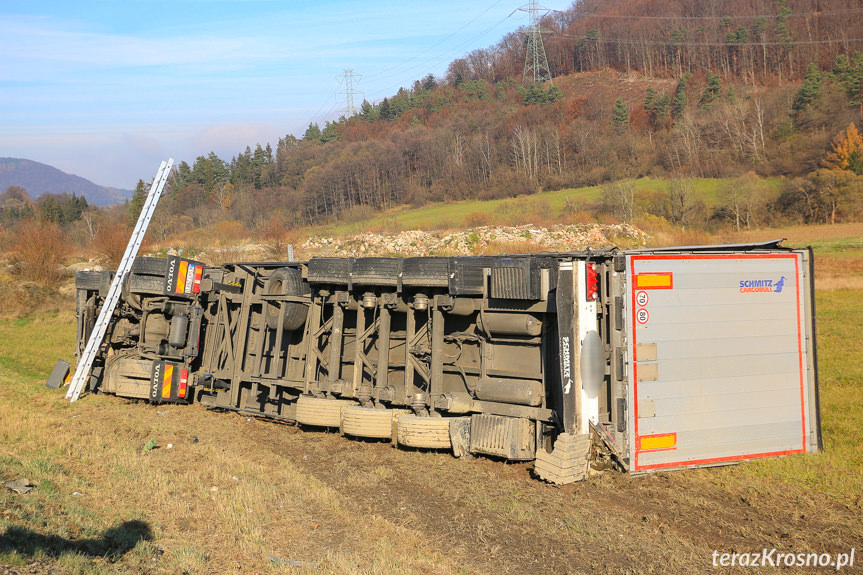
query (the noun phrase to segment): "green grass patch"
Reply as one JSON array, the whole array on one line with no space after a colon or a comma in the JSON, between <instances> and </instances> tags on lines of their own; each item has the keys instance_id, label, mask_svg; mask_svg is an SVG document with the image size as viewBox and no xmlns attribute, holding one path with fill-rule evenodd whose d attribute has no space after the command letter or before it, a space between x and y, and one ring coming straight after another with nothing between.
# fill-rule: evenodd
<instances>
[{"instance_id":1,"label":"green grass patch","mask_svg":"<svg viewBox=\"0 0 863 575\"><path fill-rule=\"evenodd\" d=\"M816 294L821 419L824 448L823 453L803 455L753 462L741 468L744 476L770 480L804 489L815 489L841 501L853 504L863 491L863 443L860 431L863 427L863 365L860 361L860 343L863 339L863 291L833 291Z\"/></svg>"},{"instance_id":2,"label":"green grass patch","mask_svg":"<svg viewBox=\"0 0 863 575\"><path fill-rule=\"evenodd\" d=\"M71 360L74 355L74 341L76 328L74 315L69 312L59 313L32 314L22 318L7 320L0 320L0 368L8 370L17 376L37 380L46 378L59 358Z\"/></svg>"},{"instance_id":3,"label":"green grass patch","mask_svg":"<svg viewBox=\"0 0 863 575\"><path fill-rule=\"evenodd\" d=\"M366 220L311 228L307 231L312 235L330 235L334 236L356 234L368 230L439 229L464 228L469 224L472 214L483 213L487 215L491 223L509 225L508 219L511 214L530 214L534 211L539 219L559 218L568 202L573 205L597 203L602 200L604 186L586 186L545 192L513 198L489 200L467 200L455 202L437 203L418 208L403 206L382 212ZM721 202L721 189L732 180L714 178L686 179L691 186L695 199L703 200L709 207ZM659 192L669 189L670 179L642 178L633 182L637 191ZM769 178L764 180L771 190L778 189L781 178Z\"/></svg>"},{"instance_id":4,"label":"green grass patch","mask_svg":"<svg viewBox=\"0 0 863 575\"><path fill-rule=\"evenodd\" d=\"M863 238L826 238L813 240L805 243L810 246L815 250L816 255L838 257L859 258L863 257ZM798 242L791 242L790 245L797 246Z\"/></svg>"}]
</instances>

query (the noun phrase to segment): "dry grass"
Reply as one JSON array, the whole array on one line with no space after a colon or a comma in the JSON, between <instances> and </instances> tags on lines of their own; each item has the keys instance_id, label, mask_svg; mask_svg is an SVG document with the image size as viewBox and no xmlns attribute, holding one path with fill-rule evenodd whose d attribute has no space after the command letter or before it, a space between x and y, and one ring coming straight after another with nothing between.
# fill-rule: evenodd
<instances>
[{"instance_id":1,"label":"dry grass","mask_svg":"<svg viewBox=\"0 0 863 575\"><path fill-rule=\"evenodd\" d=\"M379 517L365 516L357 533L357 511L348 500L260 442L262 431L274 440L297 429L235 415L210 412L201 407L153 406L96 395L71 405L62 400L62 392L48 391L41 384L54 359L35 350L70 349L74 331L68 314L0 323L0 478L27 477L38 487L25 497L4 489L0 496L0 533L15 533L13 548L0 542L0 564L28 561L37 555L77 573L224 573L228 572L293 573L300 572L363 573L458 573L458 566L438 552L420 534ZM153 537L137 539L119 555L116 548L96 545L94 553L77 544L84 539L102 543L108 530L133 521L143 522ZM143 448L153 438L159 447L146 452ZM317 566L297 566L289 561L303 561ZM383 482L389 478L371 470Z\"/></svg>"},{"instance_id":2,"label":"dry grass","mask_svg":"<svg viewBox=\"0 0 863 575\"><path fill-rule=\"evenodd\" d=\"M672 225L662 217L644 215L633 221L633 225L648 234L648 247L686 246L703 245L718 243L717 237L710 233L699 229L687 229Z\"/></svg>"}]
</instances>

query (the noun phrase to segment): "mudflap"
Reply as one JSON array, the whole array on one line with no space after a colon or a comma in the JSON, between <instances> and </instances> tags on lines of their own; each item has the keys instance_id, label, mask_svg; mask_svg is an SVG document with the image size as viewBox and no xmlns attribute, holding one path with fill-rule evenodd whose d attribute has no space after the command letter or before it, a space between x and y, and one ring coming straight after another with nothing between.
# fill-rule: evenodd
<instances>
[{"instance_id":1,"label":"mudflap","mask_svg":"<svg viewBox=\"0 0 863 575\"><path fill-rule=\"evenodd\" d=\"M154 360L150 385L149 400L154 403L188 403L191 396L190 391L190 369L182 363Z\"/></svg>"}]
</instances>

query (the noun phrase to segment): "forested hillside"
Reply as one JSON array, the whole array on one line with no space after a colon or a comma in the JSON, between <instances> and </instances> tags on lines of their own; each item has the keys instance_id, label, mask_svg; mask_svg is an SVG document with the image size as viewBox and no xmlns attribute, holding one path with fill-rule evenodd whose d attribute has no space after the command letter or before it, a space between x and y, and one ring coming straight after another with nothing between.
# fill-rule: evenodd
<instances>
[{"instance_id":1,"label":"forested hillside","mask_svg":"<svg viewBox=\"0 0 863 575\"><path fill-rule=\"evenodd\" d=\"M858 0L625 0L578 0L566 11L549 13L542 23L552 81L534 84L522 79L526 47L523 33L513 32L488 49L476 50L452 62L443 77L427 76L379 102L363 102L358 114L322 125L310 124L303 134L288 135L274 144L252 144L229 161L211 153L180 164L153 222L161 238L193 228L234 220L246 229L285 228L366 217L375 210L440 201L500 198L583 185L605 185L602 202L571 207L569 213L600 215L627 222L642 211L676 224L752 226L785 221L829 222L860 217L863 182L863 140L855 127L861 125L863 74L863 9ZM664 178L711 177L737 178L717 206L691 206L684 186L671 186L665 195L639 195L637 187L613 183L647 176ZM132 217L140 208L147 186L141 181L130 207ZM768 190L759 178L781 176Z\"/></svg>"},{"instance_id":2,"label":"forested hillside","mask_svg":"<svg viewBox=\"0 0 863 575\"><path fill-rule=\"evenodd\" d=\"M840 55L850 56L854 51L863 49L863 6L855 0L576 0L568 10L550 13L542 23L548 31L545 42L550 68L555 76L610 67L618 70L652 76L680 78L685 72L700 73L713 72L726 81L734 79L747 84L780 84L802 79L809 62L828 70ZM524 42L514 32L489 50L476 50L451 65L449 74L480 77L492 82L520 74L519 58Z\"/></svg>"}]
</instances>

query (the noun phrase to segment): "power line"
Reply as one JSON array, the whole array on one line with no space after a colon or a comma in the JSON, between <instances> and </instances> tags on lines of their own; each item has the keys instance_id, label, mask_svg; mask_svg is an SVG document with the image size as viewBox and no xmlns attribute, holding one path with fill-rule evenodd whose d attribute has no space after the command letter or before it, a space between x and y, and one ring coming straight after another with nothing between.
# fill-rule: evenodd
<instances>
[{"instance_id":1,"label":"power line","mask_svg":"<svg viewBox=\"0 0 863 575\"><path fill-rule=\"evenodd\" d=\"M494 8L503 2L503 0L497 0L477 16L444 38L404 61L367 76L365 80L376 79L411 62L452 38L485 15ZM321 113L324 109L329 98L329 96L310 119L310 123L327 118L335 111L336 106L332 105L322 115ZM510 14L479 34L466 41L455 48L457 50L466 45L483 36L502 23L512 15ZM404 72L427 65L421 62L404 70ZM344 94L348 100L347 87L345 92L335 92L331 95L336 97L341 94ZM451 57L449 55L442 60L432 65L431 67L437 66L440 62L445 61ZM390 89L378 91L375 95L382 94ZM352 91L353 94L362 94L362 92ZM348 106L350 109L354 106Z\"/></svg>"},{"instance_id":2,"label":"power line","mask_svg":"<svg viewBox=\"0 0 863 575\"><path fill-rule=\"evenodd\" d=\"M749 15L698 16L659 16L637 15L605 14L580 14L576 13L576 18L580 20L586 20L595 18L600 19L656 20L668 21L679 20L732 20L768 18L777 18L779 14ZM863 8L852 8L847 9L812 12L793 12L788 14L786 18L802 18L851 14L859 14L863 13ZM553 10L555 12L566 14L569 12Z\"/></svg>"},{"instance_id":3,"label":"power line","mask_svg":"<svg viewBox=\"0 0 863 575\"><path fill-rule=\"evenodd\" d=\"M552 37L552 39L562 38L580 40L588 40L592 42L611 44L656 45L666 45L673 44L674 46L689 47L696 47L700 46L717 47L758 46L778 46L801 45L830 44L863 42L863 38L839 38L820 40L782 41L770 42L682 42L651 40L629 40L614 38L588 38L585 36L576 36L560 33L555 33Z\"/></svg>"},{"instance_id":4,"label":"power line","mask_svg":"<svg viewBox=\"0 0 863 575\"><path fill-rule=\"evenodd\" d=\"M313 123L316 118L320 117L321 112L325 107L329 101L329 95L323 102L318 110L312 115L310 120L310 124ZM330 95L335 98L336 94L335 92ZM331 112L328 110L327 115ZM335 106L331 105L331 108Z\"/></svg>"},{"instance_id":5,"label":"power line","mask_svg":"<svg viewBox=\"0 0 863 575\"><path fill-rule=\"evenodd\" d=\"M453 48L450 52L458 51L487 34L512 16L511 13L488 28ZM428 67L433 68L453 58L450 54L444 57L444 58L430 64ZM388 92L403 85L401 83L388 88L384 88L372 94L375 96ZM407 70L415 69L426 65L426 63L421 63L411 67Z\"/></svg>"},{"instance_id":6,"label":"power line","mask_svg":"<svg viewBox=\"0 0 863 575\"><path fill-rule=\"evenodd\" d=\"M375 79L416 59L452 38L478 20L483 16L502 2L504 0L498 0L487 8L477 16L465 24L455 31L439 41L404 61L372 74L368 76L367 80Z\"/></svg>"}]
</instances>

